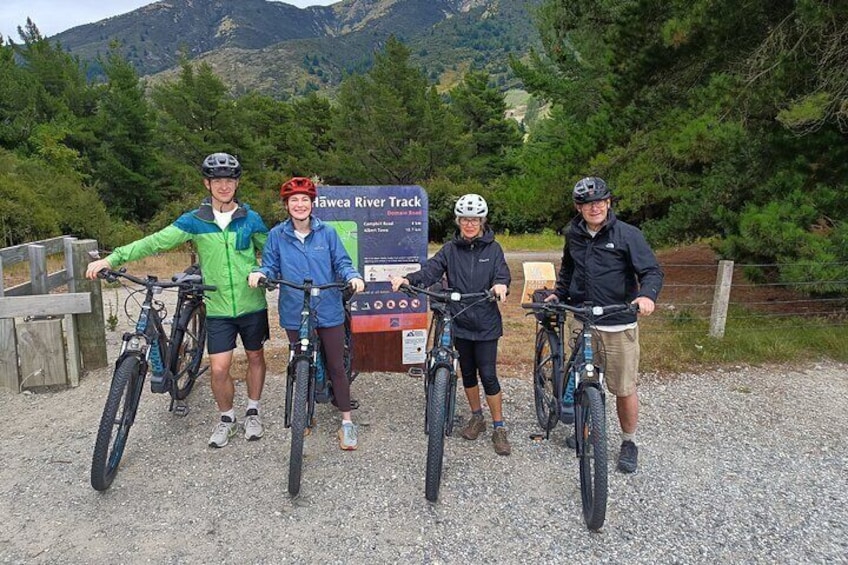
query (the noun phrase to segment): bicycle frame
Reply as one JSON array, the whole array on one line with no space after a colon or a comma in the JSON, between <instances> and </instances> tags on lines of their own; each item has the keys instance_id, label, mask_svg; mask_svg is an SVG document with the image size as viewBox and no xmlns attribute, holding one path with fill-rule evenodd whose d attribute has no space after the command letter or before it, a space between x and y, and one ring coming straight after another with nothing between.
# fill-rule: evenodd
<instances>
[{"instance_id":1,"label":"bicycle frame","mask_svg":"<svg viewBox=\"0 0 848 565\"><path fill-rule=\"evenodd\" d=\"M295 376L294 369L299 359L306 359L310 367L308 391L308 427L311 428L315 409L317 386L316 378L317 372L324 367L323 356L312 299L320 297L321 291L333 288L344 289L348 283L335 282L322 285L315 285L311 279L305 279L301 285L281 279L264 278L259 282L270 290L278 286L285 286L303 292L303 302L298 333L298 342L290 345L290 352L287 373L287 383L285 399L284 427L291 428L291 419ZM329 376L325 374L325 386L331 386ZM322 401L329 402L329 398Z\"/></svg>"},{"instance_id":2,"label":"bicycle frame","mask_svg":"<svg viewBox=\"0 0 848 565\"><path fill-rule=\"evenodd\" d=\"M193 306L203 302L203 292L217 290L214 286L203 285L196 268L192 267L184 272L174 276L171 282L161 282L154 276L148 276L143 279L127 274L125 269L109 272L105 277L107 281L114 282L120 277L145 287L144 297L134 331L125 333L122 337L122 344L115 368L130 354L139 357L141 382L151 369L151 380L155 379L163 388L159 392L173 392L174 369L179 354L171 348L176 332L187 329L179 326L181 313L186 306ZM164 305L154 300L154 296L162 293L167 288L178 288L177 302L171 322L171 331L166 334L164 327L165 323L160 312L164 312ZM173 393L169 411L176 411L183 415L186 411L184 401L179 402Z\"/></svg>"}]
</instances>

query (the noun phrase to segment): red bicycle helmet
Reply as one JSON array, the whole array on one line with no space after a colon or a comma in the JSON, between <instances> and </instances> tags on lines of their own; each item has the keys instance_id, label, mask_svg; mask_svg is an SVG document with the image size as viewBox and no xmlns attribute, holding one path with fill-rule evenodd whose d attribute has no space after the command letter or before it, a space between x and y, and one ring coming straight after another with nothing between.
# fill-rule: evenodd
<instances>
[{"instance_id":1,"label":"red bicycle helmet","mask_svg":"<svg viewBox=\"0 0 848 565\"><path fill-rule=\"evenodd\" d=\"M280 197L284 200L295 194L307 194L313 201L317 196L317 192L315 184L311 179L304 177L294 177L282 184L280 191Z\"/></svg>"}]
</instances>

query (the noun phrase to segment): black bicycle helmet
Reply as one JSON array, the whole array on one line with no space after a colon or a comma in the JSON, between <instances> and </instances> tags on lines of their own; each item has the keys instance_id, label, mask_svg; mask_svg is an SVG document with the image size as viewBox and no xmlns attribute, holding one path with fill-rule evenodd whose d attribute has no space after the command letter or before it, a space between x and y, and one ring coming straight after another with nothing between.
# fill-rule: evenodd
<instances>
[{"instance_id":1,"label":"black bicycle helmet","mask_svg":"<svg viewBox=\"0 0 848 565\"><path fill-rule=\"evenodd\" d=\"M208 179L217 178L228 178L239 179L242 171L239 161L233 156L227 153L220 152L211 154L204 159L201 167L203 176Z\"/></svg>"},{"instance_id":2,"label":"black bicycle helmet","mask_svg":"<svg viewBox=\"0 0 848 565\"><path fill-rule=\"evenodd\" d=\"M573 200L575 204L581 204L608 199L612 197L611 193L604 180L598 177L586 177L577 182L573 190Z\"/></svg>"}]
</instances>

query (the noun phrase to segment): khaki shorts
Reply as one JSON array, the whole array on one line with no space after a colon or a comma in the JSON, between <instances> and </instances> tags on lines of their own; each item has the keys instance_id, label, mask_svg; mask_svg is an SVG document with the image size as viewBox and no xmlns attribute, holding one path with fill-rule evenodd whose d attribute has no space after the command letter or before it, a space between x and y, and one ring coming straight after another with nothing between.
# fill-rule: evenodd
<instances>
[{"instance_id":1,"label":"khaki shorts","mask_svg":"<svg viewBox=\"0 0 848 565\"><path fill-rule=\"evenodd\" d=\"M609 391L617 397L625 397L634 394L636 390L640 355L639 332L638 327L617 332L595 331L593 342L596 359L596 365L604 367L604 377ZM582 329L582 323L569 315L566 328L568 338L566 342L567 355L570 355L573 341ZM600 357L604 351L606 356Z\"/></svg>"}]
</instances>

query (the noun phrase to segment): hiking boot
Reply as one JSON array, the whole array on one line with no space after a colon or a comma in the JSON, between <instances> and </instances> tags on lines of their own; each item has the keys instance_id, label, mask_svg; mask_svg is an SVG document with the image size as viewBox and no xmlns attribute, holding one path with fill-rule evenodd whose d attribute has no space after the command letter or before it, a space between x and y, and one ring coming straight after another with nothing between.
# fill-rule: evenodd
<instances>
[{"instance_id":1,"label":"hiking boot","mask_svg":"<svg viewBox=\"0 0 848 565\"><path fill-rule=\"evenodd\" d=\"M244 436L246 440L251 441L260 439L264 433L264 428L258 413L258 409L251 409L247 410L244 425Z\"/></svg>"},{"instance_id":2,"label":"hiking boot","mask_svg":"<svg viewBox=\"0 0 848 565\"><path fill-rule=\"evenodd\" d=\"M486 424L482 414L472 414L461 433L462 437L468 440L476 440L479 436L486 428Z\"/></svg>"},{"instance_id":3,"label":"hiking boot","mask_svg":"<svg viewBox=\"0 0 848 565\"><path fill-rule=\"evenodd\" d=\"M237 433L237 426L235 420L227 416L222 416L220 421L217 424L209 440L209 446L211 447L220 448L226 446L231 438Z\"/></svg>"},{"instance_id":4,"label":"hiking boot","mask_svg":"<svg viewBox=\"0 0 848 565\"><path fill-rule=\"evenodd\" d=\"M637 469L638 449L633 441L624 440L621 445L618 463L618 470L624 473L634 473Z\"/></svg>"},{"instance_id":5,"label":"hiking boot","mask_svg":"<svg viewBox=\"0 0 848 565\"><path fill-rule=\"evenodd\" d=\"M507 438L507 431L505 427L501 426L494 429L492 435L492 440L494 445L494 449L497 454L505 456L510 455L511 451L511 448Z\"/></svg>"},{"instance_id":6,"label":"hiking boot","mask_svg":"<svg viewBox=\"0 0 848 565\"><path fill-rule=\"evenodd\" d=\"M338 431L339 444L341 449L348 451L356 450L358 445L357 436L357 430L355 425L350 422L344 422Z\"/></svg>"}]
</instances>

